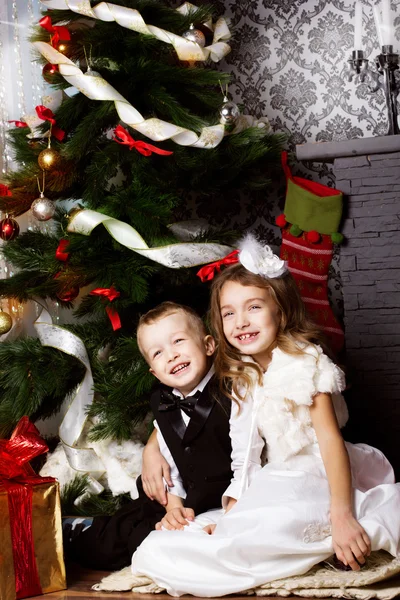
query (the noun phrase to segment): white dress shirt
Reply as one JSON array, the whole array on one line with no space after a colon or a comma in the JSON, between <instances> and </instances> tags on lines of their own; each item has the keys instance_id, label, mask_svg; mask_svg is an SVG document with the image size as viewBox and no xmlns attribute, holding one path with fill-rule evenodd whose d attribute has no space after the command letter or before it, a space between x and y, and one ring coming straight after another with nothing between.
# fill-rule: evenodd
<instances>
[{"instance_id":1,"label":"white dress shirt","mask_svg":"<svg viewBox=\"0 0 400 600\"><path fill-rule=\"evenodd\" d=\"M160 451L162 455L168 463L170 467L171 479L173 483L173 487L168 486L165 480L164 481L167 491L173 495L178 496L184 499L186 498L186 492L179 472L171 453L159 428L155 419L154 421L154 426L157 432L157 439ZM200 382L187 396L193 395L198 391L202 392L215 372L214 366L212 366L205 376ZM185 412L181 410L181 414L186 427L191 419ZM182 399L185 396L177 389L175 388L171 391Z\"/></svg>"}]
</instances>

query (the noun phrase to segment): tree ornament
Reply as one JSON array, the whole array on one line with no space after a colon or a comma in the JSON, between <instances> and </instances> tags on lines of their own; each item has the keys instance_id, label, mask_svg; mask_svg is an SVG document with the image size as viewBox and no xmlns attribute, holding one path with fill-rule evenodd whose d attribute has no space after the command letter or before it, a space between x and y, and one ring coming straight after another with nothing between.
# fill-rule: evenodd
<instances>
[{"instance_id":1,"label":"tree ornament","mask_svg":"<svg viewBox=\"0 0 400 600\"><path fill-rule=\"evenodd\" d=\"M90 65L89 65L86 72L84 74L85 76L92 77L100 78L102 77L101 74L96 71L91 69Z\"/></svg>"},{"instance_id":2,"label":"tree ornament","mask_svg":"<svg viewBox=\"0 0 400 600\"><path fill-rule=\"evenodd\" d=\"M46 82L52 84L50 83L54 83L54 78L53 80L54 75L58 72L58 66L53 64L48 63L43 67L42 71L42 75Z\"/></svg>"},{"instance_id":3,"label":"tree ornament","mask_svg":"<svg viewBox=\"0 0 400 600\"><path fill-rule=\"evenodd\" d=\"M54 204L51 200L44 196L45 184L45 172L43 169L43 176L42 189L40 186L39 177L37 177L37 182L40 196L34 200L31 206L32 212L35 217L38 221L47 221L53 217L55 212L55 208Z\"/></svg>"},{"instance_id":4,"label":"tree ornament","mask_svg":"<svg viewBox=\"0 0 400 600\"><path fill-rule=\"evenodd\" d=\"M282 214L278 215L275 220L276 225L281 228L285 227L287 224L286 218L283 212Z\"/></svg>"},{"instance_id":5,"label":"tree ornament","mask_svg":"<svg viewBox=\"0 0 400 600\"><path fill-rule=\"evenodd\" d=\"M344 240L344 236L339 232L335 232L331 234L331 239L333 243L337 244L341 244Z\"/></svg>"},{"instance_id":6,"label":"tree ornament","mask_svg":"<svg viewBox=\"0 0 400 600\"><path fill-rule=\"evenodd\" d=\"M199 29L195 29L194 24L191 24L188 30L182 34L182 37L187 40L198 44L199 46L204 47L205 45L205 36Z\"/></svg>"},{"instance_id":7,"label":"tree ornament","mask_svg":"<svg viewBox=\"0 0 400 600\"><path fill-rule=\"evenodd\" d=\"M75 299L76 299L80 292L79 287L76 286L74 287L64 293L56 293L57 297L60 301L67 302L71 302Z\"/></svg>"},{"instance_id":8,"label":"tree ornament","mask_svg":"<svg viewBox=\"0 0 400 600\"><path fill-rule=\"evenodd\" d=\"M15 219L7 217L0 221L0 238L5 241L10 241L14 239L19 233L20 228L18 223Z\"/></svg>"},{"instance_id":9,"label":"tree ornament","mask_svg":"<svg viewBox=\"0 0 400 600\"><path fill-rule=\"evenodd\" d=\"M92 60L92 45L90 45L90 47L89 58L87 55L85 45L83 48L86 61L87 69L87 71L83 74L86 75L84 76L102 78L101 74L91 68L93 63Z\"/></svg>"},{"instance_id":10,"label":"tree ornament","mask_svg":"<svg viewBox=\"0 0 400 600\"><path fill-rule=\"evenodd\" d=\"M312 231L308 231L306 234L306 238L309 242L313 243L317 243L320 241L321 237L319 233L317 231L313 230Z\"/></svg>"},{"instance_id":11,"label":"tree ornament","mask_svg":"<svg viewBox=\"0 0 400 600\"><path fill-rule=\"evenodd\" d=\"M42 170L47 171L54 169L59 166L61 161L61 157L60 153L56 150L50 147L50 137L49 139L49 143L48 147L40 152L38 158L38 162L39 166Z\"/></svg>"},{"instance_id":12,"label":"tree ornament","mask_svg":"<svg viewBox=\"0 0 400 600\"><path fill-rule=\"evenodd\" d=\"M289 230L291 235L295 236L293 237L298 237L302 234L303 230L296 224L292 224Z\"/></svg>"},{"instance_id":13,"label":"tree ornament","mask_svg":"<svg viewBox=\"0 0 400 600\"><path fill-rule=\"evenodd\" d=\"M0 335L4 335L6 333L11 329L13 324L11 316L7 313L0 309Z\"/></svg>"},{"instance_id":14,"label":"tree ornament","mask_svg":"<svg viewBox=\"0 0 400 600\"><path fill-rule=\"evenodd\" d=\"M233 101L229 101L228 97L224 95L223 103L219 112L221 117L220 122L225 125L233 125L239 117L240 113L239 107Z\"/></svg>"},{"instance_id":15,"label":"tree ornament","mask_svg":"<svg viewBox=\"0 0 400 600\"><path fill-rule=\"evenodd\" d=\"M73 286L69 289L63 289L56 293L57 298L61 301L66 302L72 302L79 294L80 290L78 286ZM63 271L59 271L59 272L55 274L54 279L57 279L62 275Z\"/></svg>"},{"instance_id":16,"label":"tree ornament","mask_svg":"<svg viewBox=\"0 0 400 600\"><path fill-rule=\"evenodd\" d=\"M54 204L51 200L44 196L44 192L40 192L40 196L34 200L31 206L32 212L34 216L37 220L42 222L50 220L54 216L55 212L55 208Z\"/></svg>"}]
</instances>

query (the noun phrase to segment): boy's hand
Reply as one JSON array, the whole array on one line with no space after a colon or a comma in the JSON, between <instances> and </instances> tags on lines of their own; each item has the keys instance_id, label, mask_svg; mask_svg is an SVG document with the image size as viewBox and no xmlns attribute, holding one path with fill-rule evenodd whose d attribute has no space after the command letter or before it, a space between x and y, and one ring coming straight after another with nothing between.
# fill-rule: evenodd
<instances>
[{"instance_id":1,"label":"boy's hand","mask_svg":"<svg viewBox=\"0 0 400 600\"><path fill-rule=\"evenodd\" d=\"M360 565L362 566L365 562L365 557L370 555L371 551L371 543L368 534L352 515L344 518L331 518L332 528L332 532L333 548L336 554L337 558L347 566L348 565L355 571L360 570Z\"/></svg>"},{"instance_id":2,"label":"boy's hand","mask_svg":"<svg viewBox=\"0 0 400 600\"><path fill-rule=\"evenodd\" d=\"M159 531L162 527L169 530L183 530L184 526L188 524L188 521L193 521L195 516L193 509L184 507L176 507L168 511L161 521L156 524L155 529Z\"/></svg>"},{"instance_id":3,"label":"boy's hand","mask_svg":"<svg viewBox=\"0 0 400 600\"><path fill-rule=\"evenodd\" d=\"M143 489L145 493L151 500L155 500L164 506L167 504L167 493L163 478L167 481L168 486L173 487L173 483L170 474L170 467L168 463L159 451L158 444L148 443L143 451L142 466L142 477Z\"/></svg>"}]
</instances>

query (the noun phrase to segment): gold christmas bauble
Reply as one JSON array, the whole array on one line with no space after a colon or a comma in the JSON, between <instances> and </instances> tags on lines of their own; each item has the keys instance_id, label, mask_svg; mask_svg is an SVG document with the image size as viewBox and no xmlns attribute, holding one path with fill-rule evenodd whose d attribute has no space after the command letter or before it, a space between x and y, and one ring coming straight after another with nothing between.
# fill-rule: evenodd
<instances>
[{"instance_id":1,"label":"gold christmas bauble","mask_svg":"<svg viewBox=\"0 0 400 600\"><path fill-rule=\"evenodd\" d=\"M0 335L2 335L6 333L11 329L13 324L11 316L7 313L2 311L0 311Z\"/></svg>"},{"instance_id":2,"label":"gold christmas bauble","mask_svg":"<svg viewBox=\"0 0 400 600\"><path fill-rule=\"evenodd\" d=\"M61 157L58 151L52 148L46 148L39 153L38 160L39 167L43 170L50 170L57 167L61 161Z\"/></svg>"}]
</instances>

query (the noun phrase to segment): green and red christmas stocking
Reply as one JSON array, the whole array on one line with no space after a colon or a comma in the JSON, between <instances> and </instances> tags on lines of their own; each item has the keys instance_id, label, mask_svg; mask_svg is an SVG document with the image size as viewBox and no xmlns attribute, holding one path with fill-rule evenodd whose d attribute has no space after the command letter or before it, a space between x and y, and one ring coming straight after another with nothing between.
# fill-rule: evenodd
<instances>
[{"instance_id":1,"label":"green and red christmas stocking","mask_svg":"<svg viewBox=\"0 0 400 600\"><path fill-rule=\"evenodd\" d=\"M328 298L328 274L333 254L333 243L342 243L343 237L338 231L342 213L343 196L341 192L316 182L293 176L287 164L287 153L283 152L282 161L287 180L287 190L284 211L275 221L282 230L282 241L280 257L288 262L288 267L299 288L301 296L312 319L318 324L325 334L333 350L336 354L342 349L344 341L344 333L331 308Z\"/></svg>"}]
</instances>

